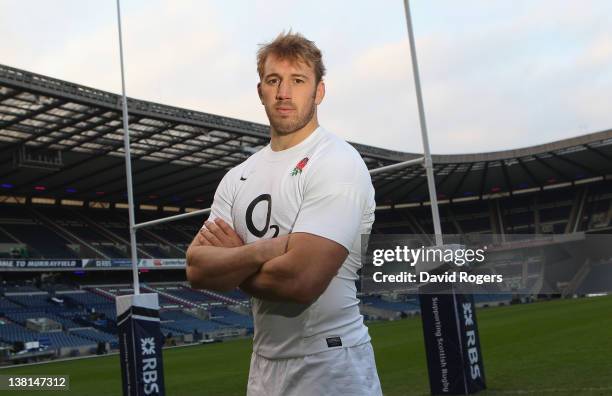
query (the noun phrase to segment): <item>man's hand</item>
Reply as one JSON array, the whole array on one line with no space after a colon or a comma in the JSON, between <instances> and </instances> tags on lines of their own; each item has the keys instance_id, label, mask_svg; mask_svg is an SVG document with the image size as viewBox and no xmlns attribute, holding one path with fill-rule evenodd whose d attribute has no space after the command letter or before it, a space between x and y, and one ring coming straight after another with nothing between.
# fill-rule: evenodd
<instances>
[{"instance_id":1,"label":"man's hand","mask_svg":"<svg viewBox=\"0 0 612 396\"><path fill-rule=\"evenodd\" d=\"M220 218L215 222L207 221L202 229L197 232L186 253L186 277L192 287L212 289L218 291L227 291L236 287L247 277L258 271L264 260L258 260L256 249L245 245L240 238L230 226Z\"/></svg>"},{"instance_id":2,"label":"man's hand","mask_svg":"<svg viewBox=\"0 0 612 396\"><path fill-rule=\"evenodd\" d=\"M213 221L206 221L203 227L198 234L198 243L202 245L221 247L236 247L243 246L244 243L238 234L222 219L218 218ZM285 253L289 238L288 234L270 239L262 239L252 243L256 248L257 255L260 261L264 262L268 261Z\"/></svg>"},{"instance_id":3,"label":"man's hand","mask_svg":"<svg viewBox=\"0 0 612 396\"><path fill-rule=\"evenodd\" d=\"M205 245L221 247L237 247L245 245L240 236L222 219L218 218L213 221L206 221L197 236L197 242L201 245Z\"/></svg>"}]
</instances>

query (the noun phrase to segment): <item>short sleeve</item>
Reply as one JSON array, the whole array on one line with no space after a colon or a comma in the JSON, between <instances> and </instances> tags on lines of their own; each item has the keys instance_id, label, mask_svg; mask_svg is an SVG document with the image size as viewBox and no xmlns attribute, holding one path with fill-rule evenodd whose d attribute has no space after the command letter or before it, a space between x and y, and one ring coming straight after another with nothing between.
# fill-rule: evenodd
<instances>
[{"instance_id":1,"label":"short sleeve","mask_svg":"<svg viewBox=\"0 0 612 396\"><path fill-rule=\"evenodd\" d=\"M351 156L347 156L349 160L341 161L336 158L322 161L316 168L312 168L305 183L304 197L295 223L292 232L305 232L324 237L340 244L350 251L359 233L364 211L373 191L370 177L364 164L356 162L362 158L355 159Z\"/></svg>"},{"instance_id":2,"label":"short sleeve","mask_svg":"<svg viewBox=\"0 0 612 396\"><path fill-rule=\"evenodd\" d=\"M217 218L222 218L227 224L232 224L232 218L231 213L233 202L233 196L232 175L234 172L231 170L224 175L215 192L210 214L208 220L213 220Z\"/></svg>"}]
</instances>

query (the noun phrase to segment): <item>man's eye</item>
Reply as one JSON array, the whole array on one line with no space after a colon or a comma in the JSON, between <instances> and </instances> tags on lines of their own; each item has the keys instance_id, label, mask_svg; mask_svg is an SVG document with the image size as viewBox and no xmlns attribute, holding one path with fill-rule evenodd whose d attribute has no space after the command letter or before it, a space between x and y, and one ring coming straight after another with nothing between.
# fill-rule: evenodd
<instances>
[{"instance_id":1,"label":"man's eye","mask_svg":"<svg viewBox=\"0 0 612 396\"><path fill-rule=\"evenodd\" d=\"M294 82L298 84L300 84L304 83L304 80L300 79L295 79Z\"/></svg>"},{"instance_id":2,"label":"man's eye","mask_svg":"<svg viewBox=\"0 0 612 396\"><path fill-rule=\"evenodd\" d=\"M268 82L267 83L270 85L276 85L278 83L278 79L270 79L266 81Z\"/></svg>"}]
</instances>

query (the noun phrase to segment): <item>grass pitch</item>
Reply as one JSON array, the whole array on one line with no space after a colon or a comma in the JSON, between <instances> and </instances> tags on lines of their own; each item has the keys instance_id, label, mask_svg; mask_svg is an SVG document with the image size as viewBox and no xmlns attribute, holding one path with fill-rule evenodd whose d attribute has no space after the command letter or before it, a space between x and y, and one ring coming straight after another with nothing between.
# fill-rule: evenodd
<instances>
[{"instance_id":1,"label":"grass pitch","mask_svg":"<svg viewBox=\"0 0 612 396\"><path fill-rule=\"evenodd\" d=\"M585 299L552 301L531 304L482 309L477 311L485 372L488 390L480 395L612 395L612 296ZM164 364L166 393L173 396L208 395L245 395L251 347L251 340L238 340L217 344L172 349L164 351ZM421 324L418 317L399 321L369 324L384 395L429 395L429 388ZM50 375L68 374L70 378L70 395L103 396L121 395L121 380L118 355L5 369L0 370L0 375L31 374ZM18 395L37 395L50 392L34 392L18 391Z\"/></svg>"}]
</instances>

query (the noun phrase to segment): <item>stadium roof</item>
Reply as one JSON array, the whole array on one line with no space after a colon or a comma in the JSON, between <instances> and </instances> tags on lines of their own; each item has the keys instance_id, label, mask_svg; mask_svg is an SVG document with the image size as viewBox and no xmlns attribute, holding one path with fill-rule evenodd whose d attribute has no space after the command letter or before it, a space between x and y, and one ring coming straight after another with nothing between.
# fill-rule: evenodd
<instances>
[{"instance_id":1,"label":"stadium roof","mask_svg":"<svg viewBox=\"0 0 612 396\"><path fill-rule=\"evenodd\" d=\"M126 202L121 111L121 97L115 94L5 66L0 64L0 195L7 195L90 201ZM157 206L208 207L218 183L225 172L268 143L268 126L241 120L128 98L135 198L137 203ZM511 193L520 190L603 179L612 173L612 129L524 149L461 155L433 155L439 198L483 197L490 194ZM425 173L420 164L374 175L378 204L393 204L428 201ZM418 158L420 154L406 153L351 143L360 153L370 169Z\"/></svg>"}]
</instances>

